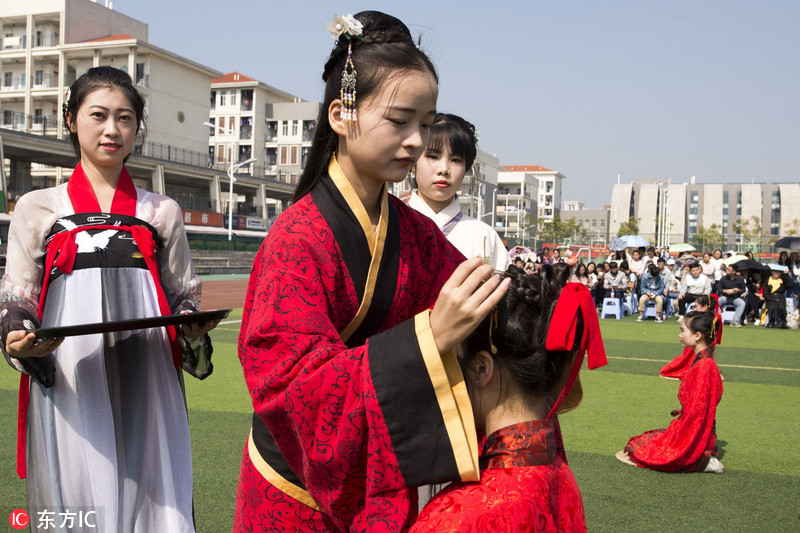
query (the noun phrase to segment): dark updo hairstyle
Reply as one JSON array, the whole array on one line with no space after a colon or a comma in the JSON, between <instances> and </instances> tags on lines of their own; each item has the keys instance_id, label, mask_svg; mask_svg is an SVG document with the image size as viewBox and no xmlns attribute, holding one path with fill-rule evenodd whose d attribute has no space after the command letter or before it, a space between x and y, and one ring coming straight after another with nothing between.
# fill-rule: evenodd
<instances>
[{"instance_id":1,"label":"dark updo hairstyle","mask_svg":"<svg viewBox=\"0 0 800 533\"><path fill-rule=\"evenodd\" d=\"M357 72L357 109L364 100L374 93L387 81L412 71L430 73L438 84L438 75L434 66L426 54L419 49L406 25L395 17L376 11L362 11L354 17L363 24L362 39L356 38L349 40L343 36L338 39L324 68L322 78L325 83L324 97L321 105L314 136L308 159L291 201L296 201L309 193L320 178L327 174L329 160L338 148L339 137L331 128L328 118L328 111L333 100L340 98L341 79L347 57L348 45L352 44L352 60Z\"/></svg>"},{"instance_id":2,"label":"dark updo hairstyle","mask_svg":"<svg viewBox=\"0 0 800 533\"><path fill-rule=\"evenodd\" d=\"M435 117L430 129L430 136L425 152L441 153L445 147L449 147L451 153L464 159L467 173L471 168L477 155L476 138L475 140L476 130L473 124L456 115L439 113Z\"/></svg>"},{"instance_id":3,"label":"dark updo hairstyle","mask_svg":"<svg viewBox=\"0 0 800 533\"><path fill-rule=\"evenodd\" d=\"M580 312L575 336L574 349L570 352L547 351L546 342L550 320L561 291L568 281L570 270L568 265L562 263L554 265L545 264L535 274L528 274L514 266L509 266L505 273L512 281L508 291L497 307L497 328L492 330L492 341L498 352L492 356L497 366L508 374L529 401L535 402L544 396L549 408L555 403L568 373L583 334L583 323ZM468 372L467 364L481 349L490 352L489 331L490 315L464 342L460 361L464 372Z\"/></svg>"},{"instance_id":4,"label":"dark updo hairstyle","mask_svg":"<svg viewBox=\"0 0 800 533\"><path fill-rule=\"evenodd\" d=\"M716 327L719 327L715 322L715 313L710 306L707 311L691 311L686 314L683 322L692 333L701 333L703 341L710 346L715 342L716 334Z\"/></svg>"},{"instance_id":5,"label":"dark updo hairstyle","mask_svg":"<svg viewBox=\"0 0 800 533\"><path fill-rule=\"evenodd\" d=\"M145 104L144 100L134 86L130 77L127 73L117 68L105 66L91 68L74 82L70 88L69 98L63 104L63 115L64 121L68 128L74 125L78 110L87 96L95 90L103 88L114 88L120 90L131 104L136 117L136 132L138 133L144 122L144 112ZM70 138L76 158L80 161L81 155L79 141L77 133L70 131ZM127 161L130 154L127 154L123 161Z\"/></svg>"},{"instance_id":6,"label":"dark updo hairstyle","mask_svg":"<svg viewBox=\"0 0 800 533\"><path fill-rule=\"evenodd\" d=\"M717 306L717 298L712 298L708 295L703 294L698 297L695 301L695 305L701 305L705 307L714 314Z\"/></svg>"}]
</instances>

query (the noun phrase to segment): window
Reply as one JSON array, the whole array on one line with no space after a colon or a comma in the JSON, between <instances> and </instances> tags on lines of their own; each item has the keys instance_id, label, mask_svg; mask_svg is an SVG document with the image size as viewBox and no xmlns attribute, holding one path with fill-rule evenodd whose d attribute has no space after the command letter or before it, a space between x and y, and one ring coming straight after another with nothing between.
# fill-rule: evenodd
<instances>
[{"instance_id":1,"label":"window","mask_svg":"<svg viewBox=\"0 0 800 533\"><path fill-rule=\"evenodd\" d=\"M302 141L311 141L312 139L315 125L315 121L303 121L303 136Z\"/></svg>"},{"instance_id":2,"label":"window","mask_svg":"<svg viewBox=\"0 0 800 533\"><path fill-rule=\"evenodd\" d=\"M309 147L302 147L301 152L301 168L305 168L308 159ZM405 179L404 182L406 181Z\"/></svg>"},{"instance_id":3,"label":"window","mask_svg":"<svg viewBox=\"0 0 800 533\"><path fill-rule=\"evenodd\" d=\"M596 220L592 220L592 227L596 227L596 222L597 222Z\"/></svg>"},{"instance_id":4,"label":"window","mask_svg":"<svg viewBox=\"0 0 800 533\"><path fill-rule=\"evenodd\" d=\"M145 72L145 63L137 63L135 68L136 70L136 84L139 85L147 86L147 78Z\"/></svg>"},{"instance_id":5,"label":"window","mask_svg":"<svg viewBox=\"0 0 800 533\"><path fill-rule=\"evenodd\" d=\"M230 105L235 106L236 104L236 92L235 90L231 90L230 93Z\"/></svg>"},{"instance_id":6,"label":"window","mask_svg":"<svg viewBox=\"0 0 800 533\"><path fill-rule=\"evenodd\" d=\"M253 90L241 90L241 111L251 111L253 103Z\"/></svg>"},{"instance_id":7,"label":"window","mask_svg":"<svg viewBox=\"0 0 800 533\"><path fill-rule=\"evenodd\" d=\"M217 160L220 164L225 162L225 146L223 145L218 145L216 150L217 154Z\"/></svg>"},{"instance_id":8,"label":"window","mask_svg":"<svg viewBox=\"0 0 800 533\"><path fill-rule=\"evenodd\" d=\"M600 228L605 227L605 222L604 220L600 220Z\"/></svg>"},{"instance_id":9,"label":"window","mask_svg":"<svg viewBox=\"0 0 800 533\"><path fill-rule=\"evenodd\" d=\"M12 73L10 72L6 72L5 71L4 76L3 86L8 87L12 86Z\"/></svg>"},{"instance_id":10,"label":"window","mask_svg":"<svg viewBox=\"0 0 800 533\"><path fill-rule=\"evenodd\" d=\"M281 135L284 136L288 136L288 121L281 121Z\"/></svg>"},{"instance_id":11,"label":"window","mask_svg":"<svg viewBox=\"0 0 800 533\"><path fill-rule=\"evenodd\" d=\"M226 117L219 117L219 129L218 133L219 135L223 135L225 134L226 122Z\"/></svg>"},{"instance_id":12,"label":"window","mask_svg":"<svg viewBox=\"0 0 800 533\"><path fill-rule=\"evenodd\" d=\"M34 73L34 86L39 86L43 85L43 70L36 70Z\"/></svg>"},{"instance_id":13,"label":"window","mask_svg":"<svg viewBox=\"0 0 800 533\"><path fill-rule=\"evenodd\" d=\"M271 141L277 140L278 125L277 121L267 121L266 140Z\"/></svg>"},{"instance_id":14,"label":"window","mask_svg":"<svg viewBox=\"0 0 800 533\"><path fill-rule=\"evenodd\" d=\"M209 161L212 162L214 161L215 157L215 146L211 145L208 150Z\"/></svg>"},{"instance_id":15,"label":"window","mask_svg":"<svg viewBox=\"0 0 800 533\"><path fill-rule=\"evenodd\" d=\"M210 94L210 106L213 111L216 107L216 91L211 91Z\"/></svg>"},{"instance_id":16,"label":"window","mask_svg":"<svg viewBox=\"0 0 800 533\"><path fill-rule=\"evenodd\" d=\"M209 122L212 126L209 130L209 137L213 137L215 134L216 127L215 126L215 118L211 118Z\"/></svg>"},{"instance_id":17,"label":"window","mask_svg":"<svg viewBox=\"0 0 800 533\"><path fill-rule=\"evenodd\" d=\"M296 121L292 121L292 136L296 136L298 133L298 121L294 120Z\"/></svg>"},{"instance_id":18,"label":"window","mask_svg":"<svg viewBox=\"0 0 800 533\"><path fill-rule=\"evenodd\" d=\"M43 123L43 119L42 110L41 108L37 109L34 109L33 122L34 124L39 125Z\"/></svg>"},{"instance_id":19,"label":"window","mask_svg":"<svg viewBox=\"0 0 800 533\"><path fill-rule=\"evenodd\" d=\"M298 163L298 147L296 146L291 146L290 149L290 160L289 164L292 165L297 165Z\"/></svg>"},{"instance_id":20,"label":"window","mask_svg":"<svg viewBox=\"0 0 800 533\"><path fill-rule=\"evenodd\" d=\"M226 91L220 91L219 95L220 99L219 104L221 106L225 106L226 104Z\"/></svg>"},{"instance_id":21,"label":"window","mask_svg":"<svg viewBox=\"0 0 800 533\"><path fill-rule=\"evenodd\" d=\"M288 157L288 147L286 146L281 146L279 152L279 165L287 165Z\"/></svg>"}]
</instances>

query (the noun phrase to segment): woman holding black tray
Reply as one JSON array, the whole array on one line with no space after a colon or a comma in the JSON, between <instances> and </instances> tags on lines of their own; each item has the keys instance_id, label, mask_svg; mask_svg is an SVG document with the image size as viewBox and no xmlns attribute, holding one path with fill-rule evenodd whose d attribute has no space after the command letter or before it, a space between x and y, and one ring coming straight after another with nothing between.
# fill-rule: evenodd
<instances>
[{"instance_id":1,"label":"woman holding black tray","mask_svg":"<svg viewBox=\"0 0 800 533\"><path fill-rule=\"evenodd\" d=\"M192 472L188 421L182 389L181 365L201 379L210 373L211 344L207 334L216 322L42 340L29 330L191 313L199 309L200 282L194 272L179 206L169 198L136 188L124 165L143 120L144 102L125 72L109 67L98 67L81 76L65 94L64 117L79 162L66 185L30 192L17 202L9 232L7 270L3 279L0 335L5 357L21 373L18 473L27 479L28 511L33 518L46 511L57 517L72 513L75 531L194 532L192 508ZM31 520L31 527L47 527L47 521Z\"/></svg>"}]
</instances>

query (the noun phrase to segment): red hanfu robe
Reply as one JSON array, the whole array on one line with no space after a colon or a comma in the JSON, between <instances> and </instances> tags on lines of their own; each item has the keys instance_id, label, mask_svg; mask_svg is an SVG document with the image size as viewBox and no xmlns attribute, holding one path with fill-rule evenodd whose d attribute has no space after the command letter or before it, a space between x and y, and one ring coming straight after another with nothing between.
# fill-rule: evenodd
<instances>
[{"instance_id":1,"label":"red hanfu robe","mask_svg":"<svg viewBox=\"0 0 800 533\"><path fill-rule=\"evenodd\" d=\"M695 360L683 380L679 389L678 398L681 404L681 410L667 428L649 431L641 435L631 438L625 448L631 460L640 467L663 471L702 471L711 457L717 455L715 424L716 409L722 395L723 389L721 377L713 356L713 347L696 354Z\"/></svg>"},{"instance_id":2,"label":"red hanfu robe","mask_svg":"<svg viewBox=\"0 0 800 533\"><path fill-rule=\"evenodd\" d=\"M254 262L239 338L239 355L255 410L251 435L245 448L239 484L234 531L404 531L416 516L416 492L408 488L447 480L478 479L477 442L471 408L457 360L452 352L440 356L430 331L429 312L440 289L463 258L432 222L383 191L380 223L375 233L360 200L333 158L328 173L309 194L287 209L272 227Z\"/></svg>"},{"instance_id":3,"label":"red hanfu robe","mask_svg":"<svg viewBox=\"0 0 800 533\"><path fill-rule=\"evenodd\" d=\"M582 498L576 479L563 457L557 450L557 418L541 421L530 421L510 426L494 432L487 440L481 459L481 481L474 483L455 483L448 486L428 503L411 529L411 533L434 532L438 533L533 532L562 532L569 533L586 531L586 527Z\"/></svg>"}]
</instances>

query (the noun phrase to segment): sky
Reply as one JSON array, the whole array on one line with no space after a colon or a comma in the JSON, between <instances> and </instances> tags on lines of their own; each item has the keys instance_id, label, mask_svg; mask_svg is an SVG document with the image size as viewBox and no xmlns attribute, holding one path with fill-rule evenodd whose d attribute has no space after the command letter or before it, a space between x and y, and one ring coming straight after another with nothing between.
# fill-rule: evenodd
<instances>
[{"instance_id":1,"label":"sky","mask_svg":"<svg viewBox=\"0 0 800 533\"><path fill-rule=\"evenodd\" d=\"M471 1L327 2L315 0L214 0L114 0L114 9L148 24L150 43L222 72L238 72L305 99L318 102L322 95L321 69L334 43L325 25L334 15L376 8L404 20L437 67L440 78L438 110L463 116L480 130L480 148L499 158L501 165L541 165L564 174L562 201L583 200L590 209L611 203L611 189L618 180L669 178L678 184L696 177L696 183L800 181L800 4L797 0L658 0Z\"/></svg>"}]
</instances>

